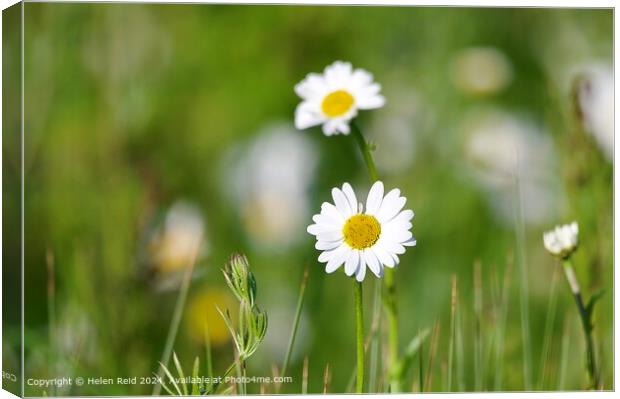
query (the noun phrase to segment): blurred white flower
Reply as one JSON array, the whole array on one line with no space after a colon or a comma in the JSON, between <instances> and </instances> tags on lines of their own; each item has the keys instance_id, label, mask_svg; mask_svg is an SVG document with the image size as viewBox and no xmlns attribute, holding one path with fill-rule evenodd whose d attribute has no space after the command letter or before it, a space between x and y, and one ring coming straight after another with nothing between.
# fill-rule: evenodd
<instances>
[{"instance_id":1,"label":"blurred white flower","mask_svg":"<svg viewBox=\"0 0 620 399\"><path fill-rule=\"evenodd\" d=\"M544 233L543 237L543 241L546 249L553 255L560 257L564 259L569 257L576 249L578 245L578 235L579 231L577 222L572 222L571 224L556 226L555 229Z\"/></svg>"},{"instance_id":2,"label":"blurred white flower","mask_svg":"<svg viewBox=\"0 0 620 399\"><path fill-rule=\"evenodd\" d=\"M311 73L303 80L295 86L295 91L303 100L297 107L295 113L295 125L297 129L303 129L322 124L324 134L328 136L336 134L349 134L350 130L349 122L357 115L358 110L381 108L385 103L384 97L379 94L381 86L373 81L373 75L362 69L353 69L351 64L347 62L337 61L326 67L323 74Z\"/></svg>"},{"instance_id":3,"label":"blurred white flower","mask_svg":"<svg viewBox=\"0 0 620 399\"><path fill-rule=\"evenodd\" d=\"M608 160L613 160L614 144L614 81L613 70L609 67L598 64L594 64L589 66L585 67L577 83L577 93L579 105L586 130L593 135L596 141Z\"/></svg>"},{"instance_id":4,"label":"blurred white flower","mask_svg":"<svg viewBox=\"0 0 620 399\"><path fill-rule=\"evenodd\" d=\"M511 83L513 76L512 67L506 55L498 49L493 47L472 47L460 51L455 57L452 63L451 70L451 74L454 84L462 90L471 94L482 95L491 94L500 91Z\"/></svg>"},{"instance_id":5,"label":"blurred white flower","mask_svg":"<svg viewBox=\"0 0 620 399\"><path fill-rule=\"evenodd\" d=\"M182 201L178 201L170 208L165 217L163 225L156 233L151 242L151 252L153 260L158 270L164 272L169 272L179 270L189 266L205 248L204 241L204 221L200 210L194 205L188 202Z\"/></svg>"},{"instance_id":6,"label":"blurred white flower","mask_svg":"<svg viewBox=\"0 0 620 399\"><path fill-rule=\"evenodd\" d=\"M462 125L465 138L465 153L471 173L481 186L488 191L492 207L502 221L511 224L514 220L514 213L519 200L516 184L517 180L523 203L523 215L526 222L535 224L545 222L556 216L562 203L554 170L555 155L553 145L549 137L531 121L497 109L484 109L474 111L467 115Z\"/></svg>"},{"instance_id":7,"label":"blurred white flower","mask_svg":"<svg viewBox=\"0 0 620 399\"><path fill-rule=\"evenodd\" d=\"M298 232L302 230L310 212L309 205L308 192L314 178L317 161L317 151L310 140L297 132L289 124L276 123L267 126L259 131L250 143L236 148L224 157L225 187L239 208L245 229L255 243L262 246L282 250L302 237Z\"/></svg>"},{"instance_id":8,"label":"blurred white flower","mask_svg":"<svg viewBox=\"0 0 620 399\"><path fill-rule=\"evenodd\" d=\"M416 142L421 124L428 119L427 110L423 110L417 93L412 88L394 88L394 101L372 120L372 126L368 131L370 141L376 145L376 150L373 154L378 168L381 172L390 173L401 172L412 165L416 156Z\"/></svg>"},{"instance_id":9,"label":"blurred white flower","mask_svg":"<svg viewBox=\"0 0 620 399\"><path fill-rule=\"evenodd\" d=\"M365 212L362 204L358 202L352 187L347 183L343 184L342 189L332 188L334 204L323 202L320 214L314 215L313 219L315 223L307 228L308 233L316 236L317 242L315 246L317 250L323 251L318 258L319 262L326 263L326 273L332 273L343 265L347 276L355 275L357 281L364 281L367 266L378 278L383 276L384 266L392 268L399 263L399 255L405 253L405 246L416 246L416 241L411 232L413 211L409 210L401 211L406 202L406 198L400 196L400 189L393 189L384 196L384 185L379 181L373 184L367 197Z\"/></svg>"}]
</instances>

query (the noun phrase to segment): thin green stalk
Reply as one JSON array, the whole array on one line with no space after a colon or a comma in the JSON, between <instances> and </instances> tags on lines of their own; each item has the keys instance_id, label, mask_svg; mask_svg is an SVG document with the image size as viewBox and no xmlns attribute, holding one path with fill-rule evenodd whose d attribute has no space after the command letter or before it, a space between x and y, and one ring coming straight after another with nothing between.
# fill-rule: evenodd
<instances>
[{"instance_id":1,"label":"thin green stalk","mask_svg":"<svg viewBox=\"0 0 620 399\"><path fill-rule=\"evenodd\" d=\"M590 380L590 388L595 389L599 388L600 377L596 365L594 344L592 334L592 327L590 315L584 304L579 285L571 263L569 259L565 259L563 263L563 268L577 306L586 341L586 355L587 357L586 366Z\"/></svg>"},{"instance_id":2,"label":"thin green stalk","mask_svg":"<svg viewBox=\"0 0 620 399\"><path fill-rule=\"evenodd\" d=\"M448 361L447 382L448 386L447 391L452 393L452 384L454 364L454 358L456 335L456 316L457 294L457 280L455 274L452 277L451 302L450 334L448 354Z\"/></svg>"},{"instance_id":3,"label":"thin green stalk","mask_svg":"<svg viewBox=\"0 0 620 399\"><path fill-rule=\"evenodd\" d=\"M480 261L476 261L474 265L474 303L475 325L474 356L475 391L479 392L483 390L483 380L484 376L483 359L483 352L482 321L483 299L482 285L481 266Z\"/></svg>"},{"instance_id":4,"label":"thin green stalk","mask_svg":"<svg viewBox=\"0 0 620 399\"><path fill-rule=\"evenodd\" d=\"M211 342L207 323L205 323L205 357L206 369L207 377L209 378L209 382L207 386L205 386L205 390L207 391L211 390L213 383L212 384L213 378L213 370L212 353Z\"/></svg>"},{"instance_id":5,"label":"thin green stalk","mask_svg":"<svg viewBox=\"0 0 620 399\"><path fill-rule=\"evenodd\" d=\"M515 211L515 224L516 244L518 252L518 264L520 271L520 306L521 328L523 355L523 369L524 389L527 391L531 390L532 384L531 369L531 345L530 330L529 299L528 266L525 239L525 229L523 205L523 195L521 187L521 181L519 161L519 155L517 151L517 164L515 178L515 182L517 198L517 204Z\"/></svg>"},{"instance_id":6,"label":"thin green stalk","mask_svg":"<svg viewBox=\"0 0 620 399\"><path fill-rule=\"evenodd\" d=\"M369 374L368 392L373 393L377 392L377 381L379 365L381 327L381 293L382 285L380 280L375 281L375 288L373 310L373 324L370 345Z\"/></svg>"},{"instance_id":7,"label":"thin green stalk","mask_svg":"<svg viewBox=\"0 0 620 399\"><path fill-rule=\"evenodd\" d=\"M394 274L394 270L390 268L385 268L384 275L384 283L385 291L384 302L387 315L388 326L389 368L389 378L390 392L401 392L401 380L399 354L399 347L398 324L397 313L396 290ZM353 136L357 143L364 158L371 180L378 181L379 177L372 155L372 151L371 147L367 142L358 126L354 122L351 125Z\"/></svg>"},{"instance_id":8,"label":"thin green stalk","mask_svg":"<svg viewBox=\"0 0 620 399\"><path fill-rule=\"evenodd\" d=\"M503 378L504 350L505 346L505 335L507 318L509 307L510 290L511 286L513 265L512 257L509 257L507 265L504 273L502 286L500 291L501 297L497 312L497 316L498 322L496 327L495 356L495 371L494 388L496 392L502 390Z\"/></svg>"},{"instance_id":9,"label":"thin green stalk","mask_svg":"<svg viewBox=\"0 0 620 399\"><path fill-rule=\"evenodd\" d=\"M375 181L379 181L379 175L376 168L372 155L372 151L371 147L367 142L358 126L354 123L352 123L351 126L352 133L361 151L365 161L371 180Z\"/></svg>"},{"instance_id":10,"label":"thin green stalk","mask_svg":"<svg viewBox=\"0 0 620 399\"><path fill-rule=\"evenodd\" d=\"M51 368L50 373L55 379L58 375L58 369L55 365L58 363L56 347L57 344L56 335L57 330L56 325L56 290L55 269L53 253L48 249L46 256L47 270L47 286L48 308L48 316L49 320L48 324L48 328L50 351L50 360L48 364L53 365ZM50 395L54 397L57 393L57 390L55 386L50 387Z\"/></svg>"},{"instance_id":11,"label":"thin green stalk","mask_svg":"<svg viewBox=\"0 0 620 399\"><path fill-rule=\"evenodd\" d=\"M165 345L160 364L159 370L157 376L161 378L165 368L168 366L178 331L188 294L197 254L200 241L200 237L196 237L196 246L193 251L189 264L186 269L185 274L182 281L181 286L175 307L172 319L167 336ZM157 383L154 387L152 396L159 396L161 392L161 384Z\"/></svg>"},{"instance_id":12,"label":"thin green stalk","mask_svg":"<svg viewBox=\"0 0 620 399\"><path fill-rule=\"evenodd\" d=\"M559 367L557 389L559 391L565 390L566 373L568 368L570 341L570 316L564 320L563 332L562 335L561 346L560 365Z\"/></svg>"},{"instance_id":13,"label":"thin green stalk","mask_svg":"<svg viewBox=\"0 0 620 399\"><path fill-rule=\"evenodd\" d=\"M281 376L285 377L287 372L295 341L298 329L304 302L305 296L305 291L307 286L309 275L309 271L308 266L306 266L303 277L301 285L295 314L291 333L286 354L282 368Z\"/></svg>"},{"instance_id":14,"label":"thin green stalk","mask_svg":"<svg viewBox=\"0 0 620 399\"><path fill-rule=\"evenodd\" d=\"M559 273L557 268L555 269L552 276L547 314L545 325L543 343L543 348L541 352L540 371L540 379L538 389L542 390L544 389L547 367L549 359L553 325L555 321L555 316L557 305L557 282Z\"/></svg>"},{"instance_id":15,"label":"thin green stalk","mask_svg":"<svg viewBox=\"0 0 620 399\"><path fill-rule=\"evenodd\" d=\"M363 304L362 283L356 281L354 290L355 306L356 331L357 351L357 370L356 393L362 393L364 385L364 367L365 363L364 358L364 337L363 314Z\"/></svg>"}]
</instances>

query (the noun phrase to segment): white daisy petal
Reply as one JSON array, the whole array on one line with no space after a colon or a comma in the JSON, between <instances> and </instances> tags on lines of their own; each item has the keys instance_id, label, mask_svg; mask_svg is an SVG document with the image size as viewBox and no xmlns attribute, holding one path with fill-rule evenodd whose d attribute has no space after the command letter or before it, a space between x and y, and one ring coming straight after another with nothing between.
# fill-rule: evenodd
<instances>
[{"instance_id":1,"label":"white daisy petal","mask_svg":"<svg viewBox=\"0 0 620 399\"><path fill-rule=\"evenodd\" d=\"M391 254L392 259L393 257L394 263L394 267L399 264L400 260L398 256L399 255L393 254Z\"/></svg>"},{"instance_id":2,"label":"white daisy petal","mask_svg":"<svg viewBox=\"0 0 620 399\"><path fill-rule=\"evenodd\" d=\"M384 106L386 102L384 97L380 95L374 95L372 96L364 97L360 97L356 103L359 109L367 110L380 108Z\"/></svg>"},{"instance_id":3,"label":"white daisy petal","mask_svg":"<svg viewBox=\"0 0 620 399\"><path fill-rule=\"evenodd\" d=\"M366 213L373 215L378 211L381 205L381 202L383 198L384 187L382 181L378 181L374 183L369 192L366 203Z\"/></svg>"},{"instance_id":4,"label":"white daisy petal","mask_svg":"<svg viewBox=\"0 0 620 399\"><path fill-rule=\"evenodd\" d=\"M336 229L340 228L342 223L337 220L330 217L324 214L318 214L313 216L313 221L317 224L328 226L330 226Z\"/></svg>"},{"instance_id":5,"label":"white daisy petal","mask_svg":"<svg viewBox=\"0 0 620 399\"><path fill-rule=\"evenodd\" d=\"M405 221L396 220L392 219L391 221L382 224L382 231L391 231L389 232L395 231L410 230L413 226L411 222Z\"/></svg>"},{"instance_id":6,"label":"white daisy petal","mask_svg":"<svg viewBox=\"0 0 620 399\"><path fill-rule=\"evenodd\" d=\"M360 262L360 264L357 271L356 272L356 279L358 282L362 282L364 280L366 273L366 267L365 263L363 259L361 259Z\"/></svg>"},{"instance_id":7,"label":"white daisy petal","mask_svg":"<svg viewBox=\"0 0 620 399\"><path fill-rule=\"evenodd\" d=\"M380 243L386 251L392 255L400 255L405 253L405 248L399 243L393 242L388 240L384 240Z\"/></svg>"},{"instance_id":8,"label":"white daisy petal","mask_svg":"<svg viewBox=\"0 0 620 399\"><path fill-rule=\"evenodd\" d=\"M329 250L333 249L337 247L342 243L338 241L317 241L315 245L315 248L322 251Z\"/></svg>"},{"instance_id":9,"label":"white daisy petal","mask_svg":"<svg viewBox=\"0 0 620 399\"><path fill-rule=\"evenodd\" d=\"M410 231L404 230L401 230L397 231L391 232L385 237L387 238L393 242L396 243L400 244L409 240L413 237L412 233Z\"/></svg>"},{"instance_id":10,"label":"white daisy petal","mask_svg":"<svg viewBox=\"0 0 620 399\"><path fill-rule=\"evenodd\" d=\"M335 232L338 232L338 228L332 225L320 224L316 224L308 226L307 231L310 234L317 236L323 234Z\"/></svg>"},{"instance_id":11,"label":"white daisy petal","mask_svg":"<svg viewBox=\"0 0 620 399\"><path fill-rule=\"evenodd\" d=\"M350 184L348 183L344 183L342 187L342 190L346 197L348 201L350 209L352 210L352 213L357 213L358 204L356 196Z\"/></svg>"},{"instance_id":12,"label":"white daisy petal","mask_svg":"<svg viewBox=\"0 0 620 399\"><path fill-rule=\"evenodd\" d=\"M334 230L336 231L323 232L319 234L316 236L318 240L323 241L331 242L334 241L341 241L343 240L343 236L342 231Z\"/></svg>"},{"instance_id":13,"label":"white daisy petal","mask_svg":"<svg viewBox=\"0 0 620 399\"><path fill-rule=\"evenodd\" d=\"M299 83L294 87L295 93L300 97L304 99L308 99L313 98L324 95L328 90L327 84L323 75L315 73L311 73L306 76L306 78Z\"/></svg>"},{"instance_id":14,"label":"white daisy petal","mask_svg":"<svg viewBox=\"0 0 620 399\"><path fill-rule=\"evenodd\" d=\"M336 220L340 223L344 222L344 215L342 215L336 207L336 206L330 203L326 202L324 202L321 207L322 214L323 214L332 219Z\"/></svg>"},{"instance_id":15,"label":"white daisy petal","mask_svg":"<svg viewBox=\"0 0 620 399\"><path fill-rule=\"evenodd\" d=\"M360 261L360 255L358 250L353 250L349 253L345 263L345 273L347 276L351 276L355 273L358 268Z\"/></svg>"},{"instance_id":16,"label":"white daisy petal","mask_svg":"<svg viewBox=\"0 0 620 399\"><path fill-rule=\"evenodd\" d=\"M406 197L400 197L400 190L396 189L393 189L385 196L382 202L379 210L376 215L378 220L382 223L388 222L399 213L404 206L406 202Z\"/></svg>"},{"instance_id":17,"label":"white daisy petal","mask_svg":"<svg viewBox=\"0 0 620 399\"><path fill-rule=\"evenodd\" d=\"M346 218L352 215L352 211L348 200L344 193L338 188L333 188L331 193L335 204L338 209L342 215Z\"/></svg>"},{"instance_id":18,"label":"white daisy petal","mask_svg":"<svg viewBox=\"0 0 620 399\"><path fill-rule=\"evenodd\" d=\"M406 246L415 246L417 245L417 241L414 236L412 238L406 241L401 243L401 245Z\"/></svg>"},{"instance_id":19,"label":"white daisy petal","mask_svg":"<svg viewBox=\"0 0 620 399\"><path fill-rule=\"evenodd\" d=\"M313 126L319 125L325 122L325 117L315 105L308 102L301 102L297 107L295 111L295 127L301 130L306 129Z\"/></svg>"},{"instance_id":20,"label":"white daisy petal","mask_svg":"<svg viewBox=\"0 0 620 399\"><path fill-rule=\"evenodd\" d=\"M319 255L318 260L321 263L325 263L329 261L334 255L336 252L340 250L343 245L341 243L341 245L332 250L324 251Z\"/></svg>"},{"instance_id":21,"label":"white daisy petal","mask_svg":"<svg viewBox=\"0 0 620 399\"><path fill-rule=\"evenodd\" d=\"M329 136L334 135L339 133L339 131L340 121L332 119L328 119L323 125L323 131L325 135Z\"/></svg>"},{"instance_id":22,"label":"white daisy petal","mask_svg":"<svg viewBox=\"0 0 620 399\"><path fill-rule=\"evenodd\" d=\"M372 84L373 78L372 74L362 69L356 69L352 74L350 82L354 87L358 88L362 88Z\"/></svg>"},{"instance_id":23,"label":"white daisy petal","mask_svg":"<svg viewBox=\"0 0 620 399\"><path fill-rule=\"evenodd\" d=\"M382 275L382 268L380 263L377 257L373 251L369 248L368 248L363 251L364 253L365 261L368 266L373 273L378 277L380 278Z\"/></svg>"},{"instance_id":24,"label":"white daisy petal","mask_svg":"<svg viewBox=\"0 0 620 399\"><path fill-rule=\"evenodd\" d=\"M341 266L342 266L347 258L348 254L350 250L347 246L343 244L342 246L338 248L331 258L326 264L325 269L327 273L331 273L337 270Z\"/></svg>"},{"instance_id":25,"label":"white daisy petal","mask_svg":"<svg viewBox=\"0 0 620 399\"><path fill-rule=\"evenodd\" d=\"M407 222L413 219L414 215L414 212L410 210L402 210L398 215L393 218L390 222L402 221Z\"/></svg>"},{"instance_id":26,"label":"white daisy petal","mask_svg":"<svg viewBox=\"0 0 620 399\"><path fill-rule=\"evenodd\" d=\"M375 245L375 246L371 248L371 249L378 259L381 264L388 267L394 267L395 263L394 264L394 260L390 255L383 247L379 245Z\"/></svg>"},{"instance_id":27,"label":"white daisy petal","mask_svg":"<svg viewBox=\"0 0 620 399\"><path fill-rule=\"evenodd\" d=\"M332 64L326 67L324 72L325 79L327 83L330 87L336 87L344 83L342 81L348 80L352 72L352 66L349 62L337 61Z\"/></svg>"}]
</instances>

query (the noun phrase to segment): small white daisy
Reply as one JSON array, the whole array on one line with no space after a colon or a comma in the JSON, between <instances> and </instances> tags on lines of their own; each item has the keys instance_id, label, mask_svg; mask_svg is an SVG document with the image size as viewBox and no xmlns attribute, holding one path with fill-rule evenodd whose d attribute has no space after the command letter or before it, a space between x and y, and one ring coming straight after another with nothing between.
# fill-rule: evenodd
<instances>
[{"instance_id":1,"label":"small white daisy","mask_svg":"<svg viewBox=\"0 0 620 399\"><path fill-rule=\"evenodd\" d=\"M362 69L353 69L351 64L347 62L337 61L326 67L323 74L311 73L303 80L295 86L295 92L304 100L296 107L295 118L295 125L297 129L303 129L322 124L324 134L328 136L336 134L349 134L350 130L349 122L357 115L358 110L381 108L385 103L385 98L379 94L381 86L373 81L373 75Z\"/></svg>"},{"instance_id":2,"label":"small white daisy","mask_svg":"<svg viewBox=\"0 0 620 399\"><path fill-rule=\"evenodd\" d=\"M578 245L578 224L575 222L565 225L557 226L554 230L544 233L543 240L545 247L551 254L565 259L575 251Z\"/></svg>"},{"instance_id":3,"label":"small white daisy","mask_svg":"<svg viewBox=\"0 0 620 399\"><path fill-rule=\"evenodd\" d=\"M411 219L415 216L412 210L402 210L406 202L406 198L400 196L400 190L394 189L384 196L384 187L382 182L378 181L371 188L367 197L365 212L362 204L358 202L352 187L347 183L343 184L342 189L332 188L333 204L324 201L321 207L321 213L313 216L314 223L306 230L317 238L316 249L323 251L318 258L319 262L326 263L326 273L334 273L343 263L346 276L355 276L358 281L364 281L367 266L378 277L382 277L384 266L392 268L399 263L399 255L404 254L406 246L415 246L416 242L410 230L412 226Z\"/></svg>"}]
</instances>

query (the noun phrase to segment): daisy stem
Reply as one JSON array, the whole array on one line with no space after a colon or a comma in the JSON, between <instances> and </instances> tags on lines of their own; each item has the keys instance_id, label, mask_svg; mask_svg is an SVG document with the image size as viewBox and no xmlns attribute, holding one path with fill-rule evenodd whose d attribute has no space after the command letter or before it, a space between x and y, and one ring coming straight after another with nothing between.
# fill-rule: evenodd
<instances>
[{"instance_id":1,"label":"daisy stem","mask_svg":"<svg viewBox=\"0 0 620 399\"><path fill-rule=\"evenodd\" d=\"M372 155L372 149L368 142L365 139L359 127L355 123L351 123L351 125L353 136L356 140L365 160L371 180L376 181L380 180Z\"/></svg>"},{"instance_id":2,"label":"daisy stem","mask_svg":"<svg viewBox=\"0 0 620 399\"><path fill-rule=\"evenodd\" d=\"M563 266L564 272L577 306L586 341L587 360L586 364L591 384L591 389L598 389L599 381L599 376L596 365L595 358L595 352L592 334L591 314L584 304L577 279L571 263L569 259L565 259L563 262Z\"/></svg>"},{"instance_id":3,"label":"daisy stem","mask_svg":"<svg viewBox=\"0 0 620 399\"><path fill-rule=\"evenodd\" d=\"M399 359L399 342L397 313L396 290L394 275L394 270L390 268L385 268L384 273L384 281L385 293L384 302L387 315L388 324L389 360L389 370L390 392L395 393L400 391L401 369ZM353 135L363 155L371 180L376 181L380 180L374 160L372 156L372 147L365 139L361 131L356 123L352 122L351 125Z\"/></svg>"},{"instance_id":4,"label":"daisy stem","mask_svg":"<svg viewBox=\"0 0 620 399\"><path fill-rule=\"evenodd\" d=\"M363 313L363 302L362 283L356 281L354 290L355 304L356 334L357 356L357 370L356 393L363 393L364 379L365 363L364 358L365 354L364 347L364 336Z\"/></svg>"}]
</instances>

